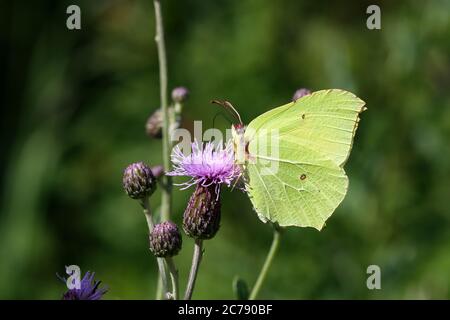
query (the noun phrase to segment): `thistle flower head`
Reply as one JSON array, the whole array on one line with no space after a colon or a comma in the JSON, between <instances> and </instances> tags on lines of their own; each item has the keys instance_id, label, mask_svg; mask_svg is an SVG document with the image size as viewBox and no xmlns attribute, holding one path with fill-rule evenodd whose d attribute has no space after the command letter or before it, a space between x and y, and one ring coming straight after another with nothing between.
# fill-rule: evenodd
<instances>
[{"instance_id":1,"label":"thistle flower head","mask_svg":"<svg viewBox=\"0 0 450 320\"><path fill-rule=\"evenodd\" d=\"M70 289L65 293L63 295L62 300L100 300L105 293L107 292L108 288L100 288L101 281L95 281L94 278L95 274L88 271L80 282L80 289Z\"/></svg>"},{"instance_id":2,"label":"thistle flower head","mask_svg":"<svg viewBox=\"0 0 450 320\"><path fill-rule=\"evenodd\" d=\"M240 171L239 167L235 162L234 150L230 140L224 147L221 143L216 146L210 141L204 145L200 144L196 141L191 146L192 152L189 156L184 155L179 146L176 146L172 154L172 161L174 168L168 175L173 176L188 176L192 178L185 183L181 184L185 189L194 185L199 185L206 187L213 185L219 186L221 184L231 185L234 180L239 177Z\"/></svg>"}]
</instances>

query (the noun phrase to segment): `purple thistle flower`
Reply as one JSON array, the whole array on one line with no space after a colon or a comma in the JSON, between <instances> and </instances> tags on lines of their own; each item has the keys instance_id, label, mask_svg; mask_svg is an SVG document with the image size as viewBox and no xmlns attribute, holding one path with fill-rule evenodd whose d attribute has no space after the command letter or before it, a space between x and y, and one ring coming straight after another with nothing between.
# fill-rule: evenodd
<instances>
[{"instance_id":1,"label":"purple thistle flower","mask_svg":"<svg viewBox=\"0 0 450 320\"><path fill-rule=\"evenodd\" d=\"M166 175L175 176L190 176L191 180L179 185L184 186L182 190L190 187L194 185L200 185L204 187L208 187L214 184L218 187L222 184L230 185L240 174L240 170L239 166L235 164L235 157L232 143L229 141L224 147L221 143L216 146L210 141L204 145L199 143L196 140L191 144L192 152L189 156L184 155L179 146L175 147L171 157L174 169Z\"/></svg>"},{"instance_id":2,"label":"purple thistle flower","mask_svg":"<svg viewBox=\"0 0 450 320\"><path fill-rule=\"evenodd\" d=\"M63 295L62 300L100 300L105 293L107 292L108 288L100 288L101 281L95 281L94 278L95 274L88 271L80 282L80 289L70 289Z\"/></svg>"}]
</instances>

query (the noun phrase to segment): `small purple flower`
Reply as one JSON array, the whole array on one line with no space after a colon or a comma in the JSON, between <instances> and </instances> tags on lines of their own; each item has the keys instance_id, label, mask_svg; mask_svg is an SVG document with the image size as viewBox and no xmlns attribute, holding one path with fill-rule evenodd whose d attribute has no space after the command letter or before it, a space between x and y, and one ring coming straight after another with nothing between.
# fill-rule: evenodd
<instances>
[{"instance_id":1,"label":"small purple flower","mask_svg":"<svg viewBox=\"0 0 450 320\"><path fill-rule=\"evenodd\" d=\"M296 90L293 96L292 100L295 101L303 97L304 96L311 94L311 91L309 89L303 88L299 88L301 89Z\"/></svg>"},{"instance_id":2,"label":"small purple flower","mask_svg":"<svg viewBox=\"0 0 450 320\"><path fill-rule=\"evenodd\" d=\"M101 281L95 281L94 278L95 274L88 271L80 282L80 289L70 289L63 295L62 300L100 300L105 293L107 292L107 288L100 288Z\"/></svg>"},{"instance_id":3,"label":"small purple flower","mask_svg":"<svg viewBox=\"0 0 450 320\"><path fill-rule=\"evenodd\" d=\"M152 166L151 169L152 172L154 177L157 179L159 179L164 173L164 169L162 165L155 165L157 166Z\"/></svg>"},{"instance_id":4,"label":"small purple flower","mask_svg":"<svg viewBox=\"0 0 450 320\"><path fill-rule=\"evenodd\" d=\"M239 166L235 164L235 157L232 143L229 141L224 147L221 143L216 146L210 141L204 145L194 141L191 146L192 152L189 156L184 155L179 146L175 147L172 154L172 162L174 166L174 170L166 174L173 176L188 176L192 178L181 185L186 189L194 185L200 185L204 187L208 187L214 184L218 186L225 183L228 187L240 174L240 170Z\"/></svg>"},{"instance_id":5,"label":"small purple flower","mask_svg":"<svg viewBox=\"0 0 450 320\"><path fill-rule=\"evenodd\" d=\"M188 97L189 95L189 91L187 88L183 87L177 87L172 90L172 100L178 103L184 102Z\"/></svg>"}]
</instances>

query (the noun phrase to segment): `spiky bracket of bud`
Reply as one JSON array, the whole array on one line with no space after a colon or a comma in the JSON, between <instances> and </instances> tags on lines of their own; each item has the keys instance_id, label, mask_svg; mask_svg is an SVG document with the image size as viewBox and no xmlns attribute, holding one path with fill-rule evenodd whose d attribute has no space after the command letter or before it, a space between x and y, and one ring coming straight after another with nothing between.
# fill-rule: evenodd
<instances>
[{"instance_id":1,"label":"spiky bracket of bud","mask_svg":"<svg viewBox=\"0 0 450 320\"><path fill-rule=\"evenodd\" d=\"M153 174L151 168L142 162L138 162L130 165L124 170L123 179L123 187L127 195L133 199L143 199L152 195L156 189L157 184L156 179Z\"/></svg>"},{"instance_id":2,"label":"spiky bracket of bud","mask_svg":"<svg viewBox=\"0 0 450 320\"><path fill-rule=\"evenodd\" d=\"M207 187L198 184L195 191L192 195L189 201L183 217L183 229L188 236L197 239L205 240L213 238L219 229L220 225L221 212L220 189L217 185L213 184Z\"/></svg>"},{"instance_id":3,"label":"spiky bracket of bud","mask_svg":"<svg viewBox=\"0 0 450 320\"><path fill-rule=\"evenodd\" d=\"M170 221L166 221L156 225L149 236L150 248L153 254L157 257L163 257L165 258L174 256L178 254L181 249L182 245L182 238L180 233L176 224Z\"/></svg>"}]
</instances>

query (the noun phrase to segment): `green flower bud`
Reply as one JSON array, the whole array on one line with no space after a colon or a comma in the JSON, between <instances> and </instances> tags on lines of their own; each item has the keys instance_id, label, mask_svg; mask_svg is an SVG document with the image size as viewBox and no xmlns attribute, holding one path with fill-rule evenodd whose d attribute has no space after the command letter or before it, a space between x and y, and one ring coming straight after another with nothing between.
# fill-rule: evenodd
<instances>
[{"instance_id":1,"label":"green flower bud","mask_svg":"<svg viewBox=\"0 0 450 320\"><path fill-rule=\"evenodd\" d=\"M177 225L170 221L166 221L155 225L155 226L149 238L150 240L150 249L156 257L171 257L177 255L181 249L182 245L182 238L177 226Z\"/></svg>"},{"instance_id":2,"label":"green flower bud","mask_svg":"<svg viewBox=\"0 0 450 320\"><path fill-rule=\"evenodd\" d=\"M196 189L189 201L183 217L183 228L186 234L191 238L204 240L213 238L219 229L220 225L221 212L220 191L220 187L214 184L210 185L212 186L206 187L201 185L197 185Z\"/></svg>"},{"instance_id":3,"label":"green flower bud","mask_svg":"<svg viewBox=\"0 0 450 320\"><path fill-rule=\"evenodd\" d=\"M151 195L156 189L156 179L153 174L150 168L146 164L142 162L138 162L130 165L125 169L123 177L123 187L128 196L134 199L143 199Z\"/></svg>"}]
</instances>

